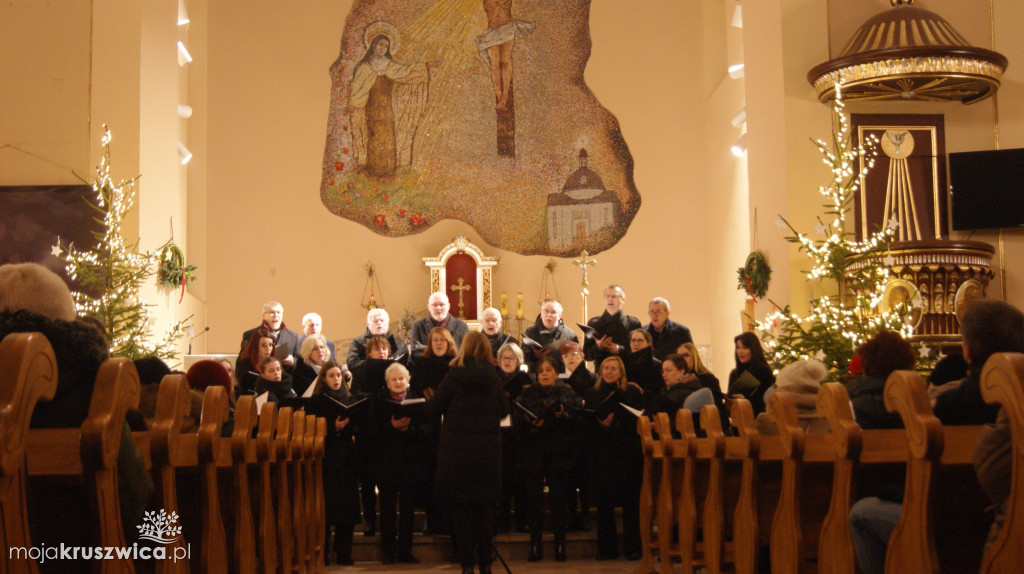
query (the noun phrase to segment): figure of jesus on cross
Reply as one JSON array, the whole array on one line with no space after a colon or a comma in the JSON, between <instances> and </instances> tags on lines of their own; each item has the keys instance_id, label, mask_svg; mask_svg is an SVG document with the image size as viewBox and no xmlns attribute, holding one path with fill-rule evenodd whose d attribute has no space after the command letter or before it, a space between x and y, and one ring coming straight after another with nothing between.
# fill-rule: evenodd
<instances>
[{"instance_id":1,"label":"figure of jesus on cross","mask_svg":"<svg viewBox=\"0 0 1024 574\"><path fill-rule=\"evenodd\" d=\"M596 265L598 261L589 257L589 253L583 249L578 260L573 260L573 265L582 268L582 276L581 291L583 307L582 317L588 317L588 300L589 290L588 271L589 267Z\"/></svg>"},{"instance_id":2,"label":"figure of jesus on cross","mask_svg":"<svg viewBox=\"0 0 1024 574\"><path fill-rule=\"evenodd\" d=\"M488 28L476 38L477 48L481 57L488 66L495 94L495 108L498 119L498 154L507 157L514 157L514 105L512 97L513 53L515 38L534 31L536 27L533 22L512 19L512 0L483 0L483 6L488 22Z\"/></svg>"}]
</instances>

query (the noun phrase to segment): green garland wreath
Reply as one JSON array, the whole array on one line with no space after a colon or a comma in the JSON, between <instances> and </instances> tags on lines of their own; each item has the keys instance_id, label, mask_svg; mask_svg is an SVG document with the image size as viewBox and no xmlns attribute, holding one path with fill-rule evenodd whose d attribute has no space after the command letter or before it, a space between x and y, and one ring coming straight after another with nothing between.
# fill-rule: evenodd
<instances>
[{"instance_id":1,"label":"green garland wreath","mask_svg":"<svg viewBox=\"0 0 1024 574\"><path fill-rule=\"evenodd\" d=\"M755 299L765 298L767 291L772 271L763 254L759 251L753 251L747 257L744 266L738 269L738 289L745 291L750 296Z\"/></svg>"},{"instance_id":2,"label":"green garland wreath","mask_svg":"<svg viewBox=\"0 0 1024 574\"><path fill-rule=\"evenodd\" d=\"M159 268L157 272L157 285L169 289L181 288L183 297L185 287L194 280L197 269L196 265L186 265L183 251L175 243L168 243L161 250L159 256Z\"/></svg>"}]
</instances>

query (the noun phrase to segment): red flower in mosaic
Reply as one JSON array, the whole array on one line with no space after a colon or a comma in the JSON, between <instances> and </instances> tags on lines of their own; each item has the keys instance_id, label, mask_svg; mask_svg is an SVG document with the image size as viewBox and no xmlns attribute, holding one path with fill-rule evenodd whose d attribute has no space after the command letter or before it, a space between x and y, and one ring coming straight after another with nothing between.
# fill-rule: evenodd
<instances>
[{"instance_id":1,"label":"red flower in mosaic","mask_svg":"<svg viewBox=\"0 0 1024 574\"><path fill-rule=\"evenodd\" d=\"M399 211L400 215L404 217L406 215L407 211L405 208L401 208Z\"/></svg>"},{"instance_id":2,"label":"red flower in mosaic","mask_svg":"<svg viewBox=\"0 0 1024 574\"><path fill-rule=\"evenodd\" d=\"M374 217L374 224L380 227L387 227L386 219L384 214L379 214Z\"/></svg>"},{"instance_id":3,"label":"red flower in mosaic","mask_svg":"<svg viewBox=\"0 0 1024 574\"><path fill-rule=\"evenodd\" d=\"M383 200L386 204L389 200L389 194L385 193L382 197Z\"/></svg>"},{"instance_id":4,"label":"red flower in mosaic","mask_svg":"<svg viewBox=\"0 0 1024 574\"><path fill-rule=\"evenodd\" d=\"M342 153L346 155L349 154L349 148L345 147L346 148L342 148Z\"/></svg>"},{"instance_id":5,"label":"red flower in mosaic","mask_svg":"<svg viewBox=\"0 0 1024 574\"><path fill-rule=\"evenodd\" d=\"M347 205L351 205L353 202L352 198L347 198L346 197L345 202Z\"/></svg>"},{"instance_id":6,"label":"red flower in mosaic","mask_svg":"<svg viewBox=\"0 0 1024 574\"><path fill-rule=\"evenodd\" d=\"M421 214L416 213L411 215L409 220L411 225L416 226L421 226L425 224L425 220Z\"/></svg>"},{"instance_id":7,"label":"red flower in mosaic","mask_svg":"<svg viewBox=\"0 0 1024 574\"><path fill-rule=\"evenodd\" d=\"M332 185L331 186L335 185L335 180L332 178L331 177L328 181L328 185Z\"/></svg>"},{"instance_id":8,"label":"red flower in mosaic","mask_svg":"<svg viewBox=\"0 0 1024 574\"><path fill-rule=\"evenodd\" d=\"M346 131L348 130L348 126L347 125L343 125L342 128L345 132Z\"/></svg>"},{"instance_id":9,"label":"red flower in mosaic","mask_svg":"<svg viewBox=\"0 0 1024 574\"><path fill-rule=\"evenodd\" d=\"M356 185L352 182L348 182L346 186L347 189L353 189L355 186Z\"/></svg>"},{"instance_id":10,"label":"red flower in mosaic","mask_svg":"<svg viewBox=\"0 0 1024 574\"><path fill-rule=\"evenodd\" d=\"M343 170L345 164L344 163L339 161L335 163L335 167L336 171L340 171Z\"/></svg>"}]
</instances>

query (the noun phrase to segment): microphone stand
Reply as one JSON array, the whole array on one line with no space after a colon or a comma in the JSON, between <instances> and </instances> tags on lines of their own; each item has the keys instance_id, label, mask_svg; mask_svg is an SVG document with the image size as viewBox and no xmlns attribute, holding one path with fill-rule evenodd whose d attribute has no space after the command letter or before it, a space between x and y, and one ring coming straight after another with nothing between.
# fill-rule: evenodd
<instances>
[{"instance_id":1,"label":"microphone stand","mask_svg":"<svg viewBox=\"0 0 1024 574\"><path fill-rule=\"evenodd\" d=\"M208 325L205 329L198 334L190 338L189 342L188 351L187 355L192 355L192 342L196 339L200 337L209 332L210 328Z\"/></svg>"}]
</instances>

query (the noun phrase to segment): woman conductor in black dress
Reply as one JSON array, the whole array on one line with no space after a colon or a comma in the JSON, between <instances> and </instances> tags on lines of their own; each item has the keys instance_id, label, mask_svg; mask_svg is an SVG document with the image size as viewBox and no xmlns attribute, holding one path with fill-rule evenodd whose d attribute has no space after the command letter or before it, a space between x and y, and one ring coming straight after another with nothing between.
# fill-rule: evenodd
<instances>
[{"instance_id":1,"label":"woman conductor in black dress","mask_svg":"<svg viewBox=\"0 0 1024 574\"><path fill-rule=\"evenodd\" d=\"M452 361L450 370L425 408L428 417L443 416L437 465L436 488L439 496L449 504L463 574L472 574L476 562L481 574L490 574L491 570L495 504L501 491L501 440L500 421L508 413L508 405L501 380L496 372L489 342L485 335L471 331L465 336L458 354Z\"/></svg>"}]
</instances>

